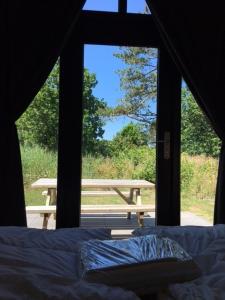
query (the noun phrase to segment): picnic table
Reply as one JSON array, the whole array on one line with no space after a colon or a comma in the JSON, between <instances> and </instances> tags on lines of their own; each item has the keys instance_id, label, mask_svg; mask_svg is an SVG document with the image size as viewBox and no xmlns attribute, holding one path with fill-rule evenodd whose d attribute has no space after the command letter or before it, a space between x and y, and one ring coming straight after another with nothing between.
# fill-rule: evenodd
<instances>
[{"instance_id":1,"label":"picnic table","mask_svg":"<svg viewBox=\"0 0 225 300\"><path fill-rule=\"evenodd\" d=\"M149 189L153 189L155 185L152 183L145 180L121 179L81 179L82 192L82 196L100 196L98 197L118 195L125 201L126 205L117 205L119 204L111 205L81 205L81 212L83 211L94 212L123 211L128 213L128 218L130 218L132 211L136 212L138 216L139 223L142 223L143 217L145 211L153 211L155 208L151 205L142 205L141 194L141 189L145 188ZM31 213L40 212L42 211L44 215L43 228L46 228L50 214L53 213L56 202L57 186L57 178L40 178L31 185L32 188L42 188L48 191L43 192L46 194L46 206L35 207L31 206L27 207L27 211Z\"/></svg>"}]
</instances>

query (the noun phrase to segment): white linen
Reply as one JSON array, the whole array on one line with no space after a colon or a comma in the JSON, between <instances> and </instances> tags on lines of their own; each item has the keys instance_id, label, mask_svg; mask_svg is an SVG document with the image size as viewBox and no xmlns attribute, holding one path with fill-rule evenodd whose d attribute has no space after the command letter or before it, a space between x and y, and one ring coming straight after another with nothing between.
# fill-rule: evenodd
<instances>
[{"instance_id":1,"label":"white linen","mask_svg":"<svg viewBox=\"0 0 225 300\"><path fill-rule=\"evenodd\" d=\"M181 284L177 284L171 285L169 289L172 297L178 300L225 300L225 225L219 225L204 227L192 226L170 227L162 226L142 229L138 229L133 232L134 235L139 235L155 233L161 236L167 236L177 241L188 253L192 255L194 260L198 265L202 271L202 276L192 281Z\"/></svg>"},{"instance_id":2,"label":"white linen","mask_svg":"<svg viewBox=\"0 0 225 300\"><path fill-rule=\"evenodd\" d=\"M194 257L195 262L198 264L203 273L201 277L193 281L182 284L178 284L170 286L170 291L172 296L179 300L212 300L216 299L221 300L225 299L225 239L217 239L210 244L198 255Z\"/></svg>"},{"instance_id":3,"label":"white linen","mask_svg":"<svg viewBox=\"0 0 225 300\"><path fill-rule=\"evenodd\" d=\"M217 239L225 238L225 225L219 224L220 225L210 226L159 226L142 228L138 228L131 233L135 236L139 236L151 234L156 234L162 237L168 237L176 241L192 256L196 255L200 253L212 242Z\"/></svg>"},{"instance_id":4,"label":"white linen","mask_svg":"<svg viewBox=\"0 0 225 300\"><path fill-rule=\"evenodd\" d=\"M83 300L87 299L100 300L126 299L133 300L138 300L138 297L131 292L125 291L119 288L112 288L102 285L91 284L78 280L78 275L80 258L79 253L79 243L82 239L87 240L94 236L97 238L96 231L94 234L88 233L83 230L65 229L54 231L13 227L0 227L0 299L8 300L17 299L33 299L37 300L54 299Z\"/></svg>"},{"instance_id":5,"label":"white linen","mask_svg":"<svg viewBox=\"0 0 225 300\"><path fill-rule=\"evenodd\" d=\"M91 239L106 240L111 238L111 229L103 228L84 229L80 228L66 228L55 230L45 230L32 228L20 227L15 227L0 227L0 243L2 243L16 246L20 246L44 248L48 247L49 248L57 250L77 250L80 246L80 242L87 241Z\"/></svg>"}]
</instances>

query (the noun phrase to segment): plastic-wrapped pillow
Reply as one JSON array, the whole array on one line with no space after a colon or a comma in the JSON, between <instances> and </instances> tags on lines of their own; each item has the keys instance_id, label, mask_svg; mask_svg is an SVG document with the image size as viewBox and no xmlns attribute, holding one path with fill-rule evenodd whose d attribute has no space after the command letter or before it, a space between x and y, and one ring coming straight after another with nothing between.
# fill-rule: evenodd
<instances>
[{"instance_id":1,"label":"plastic-wrapped pillow","mask_svg":"<svg viewBox=\"0 0 225 300\"><path fill-rule=\"evenodd\" d=\"M81 249L81 277L90 282L103 283L108 285L117 286L132 290L138 294L142 295L150 292L155 292L171 283L182 282L196 278L200 275L200 271L191 258L181 246L176 242L168 238L161 238L155 235L146 235L148 236L137 237L124 240L110 240L106 241L92 240L83 243Z\"/></svg>"},{"instance_id":2,"label":"plastic-wrapped pillow","mask_svg":"<svg viewBox=\"0 0 225 300\"><path fill-rule=\"evenodd\" d=\"M132 238L124 240L109 240L105 241L97 240L91 240L82 244L81 251L81 260L84 272L91 270L101 269L103 268L121 265L131 264L145 262L154 261L164 259L173 258L174 260L178 260L183 261L192 259L180 245L176 242L168 238L161 238L155 235L147 235L147 236Z\"/></svg>"}]
</instances>

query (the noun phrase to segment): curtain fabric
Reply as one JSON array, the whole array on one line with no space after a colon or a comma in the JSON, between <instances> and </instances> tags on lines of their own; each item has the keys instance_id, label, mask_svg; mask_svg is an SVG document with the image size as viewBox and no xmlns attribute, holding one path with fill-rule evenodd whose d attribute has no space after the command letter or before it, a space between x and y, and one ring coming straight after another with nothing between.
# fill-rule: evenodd
<instances>
[{"instance_id":1,"label":"curtain fabric","mask_svg":"<svg viewBox=\"0 0 225 300\"><path fill-rule=\"evenodd\" d=\"M219 163L216 197L214 216L214 223L225 223L225 125L225 96L224 92L225 74L225 5L224 1L214 1L214 2L199 0L172 0L168 1L162 0L147 0L150 10L157 25L160 33L172 57L179 68L184 78L198 103L210 121L215 131L222 141L222 145Z\"/></svg>"},{"instance_id":2,"label":"curtain fabric","mask_svg":"<svg viewBox=\"0 0 225 300\"><path fill-rule=\"evenodd\" d=\"M0 179L0 226L26 226L26 220L22 171L19 144L15 122L27 108L47 78L57 59L76 21L85 0L65 0L61 1L53 0L2 0L0 4L0 21L1 43L0 52L1 56L0 71Z\"/></svg>"}]
</instances>

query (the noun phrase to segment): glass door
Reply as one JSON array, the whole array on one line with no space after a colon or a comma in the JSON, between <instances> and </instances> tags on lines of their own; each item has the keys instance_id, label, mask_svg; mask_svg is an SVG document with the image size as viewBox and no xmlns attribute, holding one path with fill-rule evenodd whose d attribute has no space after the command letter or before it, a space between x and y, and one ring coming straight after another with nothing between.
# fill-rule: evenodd
<instances>
[{"instance_id":1,"label":"glass door","mask_svg":"<svg viewBox=\"0 0 225 300\"><path fill-rule=\"evenodd\" d=\"M99 176L99 169L105 170L105 177L123 177L142 178L153 182L155 186L155 193L143 198L143 202L155 203L155 223L163 225L179 225L180 219L180 181L179 177L180 159L180 107L181 77L170 57L163 46L150 14L126 14L107 12L82 11L81 17L73 37L67 45L61 57L61 103L59 117L59 161L58 184L58 212L57 217L58 227L80 226L81 194L81 176ZM84 69L86 65L85 49L89 48L90 61L95 63L98 58L103 64L103 56L99 58L94 55L96 47L107 47L122 47L115 56L123 63L123 67L118 70L124 94L120 97L122 101L108 108L108 116L110 113L120 115L124 114L130 121L133 117L133 125L125 124L130 128L120 129L128 133L120 132L115 133L116 140L127 135L131 137L130 132L138 131L134 143L138 143L134 153L124 154L126 159L133 155L132 159L132 172L126 174L129 168L129 162L116 163L118 168L124 165L123 170L116 169L115 174L109 174L110 168L114 169L112 161L108 166L104 165L96 167L98 173L92 174L94 167L83 160L83 170L81 170L81 163L83 154L87 149L87 135L82 137L85 127L84 121L85 115L84 97L85 89L84 84L85 76L91 76L92 71L88 74ZM96 149L102 144L102 151L108 151L108 143L104 141L104 135L100 130L98 138L101 142ZM91 91L93 97L106 99L111 97L112 93L109 86L108 95L96 94ZM109 83L112 79L109 75L104 78L105 85ZM94 143L88 151L96 151ZM155 55L151 60L147 58L150 53ZM76 145L72 145L71 140L76 138ZM127 149L132 153L132 147L125 145ZM105 68L111 61L105 61ZM103 129L99 119L99 129ZM118 156L122 155L123 151L118 151ZM103 83L96 78L99 82L98 86ZM147 151L141 149L146 146ZM105 104L99 101L100 106ZM117 149L122 150L119 145ZM116 151L115 144L114 155Z\"/></svg>"}]
</instances>

